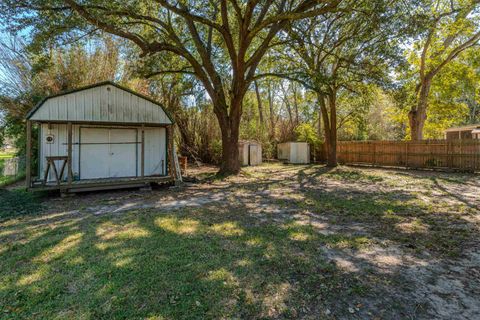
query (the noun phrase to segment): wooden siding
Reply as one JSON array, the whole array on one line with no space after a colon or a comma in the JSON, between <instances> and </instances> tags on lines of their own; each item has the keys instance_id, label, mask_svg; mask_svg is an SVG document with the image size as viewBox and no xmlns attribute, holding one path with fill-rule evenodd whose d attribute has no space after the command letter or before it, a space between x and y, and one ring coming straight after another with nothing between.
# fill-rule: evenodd
<instances>
[{"instance_id":1,"label":"wooden siding","mask_svg":"<svg viewBox=\"0 0 480 320\"><path fill-rule=\"evenodd\" d=\"M102 85L91 87L86 89L51 97L45 100L36 111L31 114L30 120L37 121L62 121L81 122L124 123L173 124L164 110L159 105L128 91L107 83Z\"/></svg>"}]
</instances>

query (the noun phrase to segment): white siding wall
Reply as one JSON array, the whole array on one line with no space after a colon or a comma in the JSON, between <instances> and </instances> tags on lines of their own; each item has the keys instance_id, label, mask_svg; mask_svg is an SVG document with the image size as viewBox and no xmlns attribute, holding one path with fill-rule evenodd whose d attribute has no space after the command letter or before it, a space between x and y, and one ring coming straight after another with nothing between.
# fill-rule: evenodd
<instances>
[{"instance_id":1,"label":"white siding wall","mask_svg":"<svg viewBox=\"0 0 480 320\"><path fill-rule=\"evenodd\" d=\"M290 161L291 163L300 164L306 164L310 163L310 156L309 143L297 142L295 143L291 143L290 157Z\"/></svg>"},{"instance_id":2,"label":"white siding wall","mask_svg":"<svg viewBox=\"0 0 480 320\"><path fill-rule=\"evenodd\" d=\"M241 166L247 166L248 164L248 144L244 143L239 143L239 161Z\"/></svg>"},{"instance_id":3,"label":"white siding wall","mask_svg":"<svg viewBox=\"0 0 480 320\"><path fill-rule=\"evenodd\" d=\"M129 123L171 124L171 121L161 107L149 101L138 96L109 84L91 88L47 99L41 107L32 115L30 119L36 121L77 121Z\"/></svg>"},{"instance_id":4,"label":"white siding wall","mask_svg":"<svg viewBox=\"0 0 480 320\"><path fill-rule=\"evenodd\" d=\"M254 166L262 164L262 148L261 144L256 144L258 143L254 144L251 144L250 147L250 165Z\"/></svg>"},{"instance_id":5,"label":"white siding wall","mask_svg":"<svg viewBox=\"0 0 480 320\"><path fill-rule=\"evenodd\" d=\"M67 156L67 125L61 124L41 124L39 138L39 178L43 179L44 173L46 169L46 156ZM79 125L72 125L72 140L73 144L72 149L72 156L73 160L72 165L72 170L74 175L78 175L79 169L79 144L78 146L79 138ZM53 135L54 139L53 143L47 143L46 140L47 135ZM54 174L50 169L49 180L54 180ZM57 161L55 165L59 171L61 166L61 161ZM65 175L66 177L66 170Z\"/></svg>"},{"instance_id":6,"label":"white siding wall","mask_svg":"<svg viewBox=\"0 0 480 320\"><path fill-rule=\"evenodd\" d=\"M310 151L309 144L305 142L287 142L285 143L278 144L277 149L277 156L279 160L285 160L290 163L295 164L306 164L310 163Z\"/></svg>"},{"instance_id":7,"label":"white siding wall","mask_svg":"<svg viewBox=\"0 0 480 320\"><path fill-rule=\"evenodd\" d=\"M39 178L43 179L44 173L46 169L46 156L67 156L67 124L41 124L39 139ZM145 176L166 174L167 161L166 146L166 129L161 127L145 127ZM79 176L80 168L80 151L81 147L79 143L81 139L80 132L80 125L72 125L72 168L74 176ZM141 147L139 143L136 156L138 166L137 170L139 177L141 173ZM47 143L46 138L49 134L53 135L54 139L53 143ZM127 127L138 130L138 140L140 143L140 127ZM96 127L109 128L105 126L92 126L82 125L81 128L92 127ZM49 181L54 181L54 174L50 172L49 177ZM60 171L61 164L57 161L57 167ZM85 160L89 157L81 157ZM64 176L66 178L66 170ZM117 126L114 128L121 128Z\"/></svg>"},{"instance_id":8,"label":"white siding wall","mask_svg":"<svg viewBox=\"0 0 480 320\"><path fill-rule=\"evenodd\" d=\"M249 166L249 158L250 160L250 165L254 166L262 164L262 147L260 143L255 142L241 141L239 144L239 157L240 165L245 166ZM250 151L250 156L248 155Z\"/></svg>"}]
</instances>

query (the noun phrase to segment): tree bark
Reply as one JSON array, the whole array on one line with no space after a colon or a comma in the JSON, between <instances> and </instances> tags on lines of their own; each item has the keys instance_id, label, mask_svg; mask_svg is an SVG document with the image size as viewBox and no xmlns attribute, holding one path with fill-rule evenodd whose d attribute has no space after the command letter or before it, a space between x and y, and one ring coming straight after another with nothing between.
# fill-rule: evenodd
<instances>
[{"instance_id":1,"label":"tree bark","mask_svg":"<svg viewBox=\"0 0 480 320\"><path fill-rule=\"evenodd\" d=\"M322 112L322 107L320 105L320 99L324 99L323 98L319 96L321 95L317 95L317 102L319 106L318 109L318 135L320 139L322 135Z\"/></svg>"},{"instance_id":2,"label":"tree bark","mask_svg":"<svg viewBox=\"0 0 480 320\"><path fill-rule=\"evenodd\" d=\"M296 127L299 123L299 112L297 96L297 91L296 84L294 83L292 83L293 99L295 111L295 125Z\"/></svg>"},{"instance_id":3,"label":"tree bark","mask_svg":"<svg viewBox=\"0 0 480 320\"><path fill-rule=\"evenodd\" d=\"M240 173L239 151L238 146L240 121L241 117L243 96L241 97L232 97L230 104L230 108L225 107L213 108L216 110L222 110L223 112L216 111L221 131L222 139L222 162L220 167L219 174L224 175L232 175ZM230 109L230 112L226 111Z\"/></svg>"},{"instance_id":4,"label":"tree bark","mask_svg":"<svg viewBox=\"0 0 480 320\"><path fill-rule=\"evenodd\" d=\"M228 175L235 174L239 173L240 169L239 157L238 140L238 135L232 134L230 130L222 130L222 163L220 169L219 174L224 175Z\"/></svg>"},{"instance_id":5,"label":"tree bark","mask_svg":"<svg viewBox=\"0 0 480 320\"><path fill-rule=\"evenodd\" d=\"M262 102L261 97L259 90L259 88L257 82L255 81L254 83L256 96L257 100L257 104L259 115L260 128L262 128L264 124L264 119Z\"/></svg>"},{"instance_id":6,"label":"tree bark","mask_svg":"<svg viewBox=\"0 0 480 320\"><path fill-rule=\"evenodd\" d=\"M432 79L426 78L421 82L419 90L417 103L411 110L408 115L410 128L411 132L411 140L418 141L423 139L423 130L427 116L426 113L428 106L428 98L431 87Z\"/></svg>"},{"instance_id":7,"label":"tree bark","mask_svg":"<svg viewBox=\"0 0 480 320\"><path fill-rule=\"evenodd\" d=\"M323 125L325 140L327 163L327 167L335 167L338 165L337 158L337 129L336 106L336 89L332 89L328 96L323 95L319 95L318 100L319 102L324 125ZM327 104L325 100L328 100L328 110L327 108Z\"/></svg>"},{"instance_id":8,"label":"tree bark","mask_svg":"<svg viewBox=\"0 0 480 320\"><path fill-rule=\"evenodd\" d=\"M275 125L276 125L274 108L273 101L273 97L272 90L270 86L270 83L268 83L268 88L267 86L268 92L269 114L270 126L270 140L275 143L276 138Z\"/></svg>"}]
</instances>

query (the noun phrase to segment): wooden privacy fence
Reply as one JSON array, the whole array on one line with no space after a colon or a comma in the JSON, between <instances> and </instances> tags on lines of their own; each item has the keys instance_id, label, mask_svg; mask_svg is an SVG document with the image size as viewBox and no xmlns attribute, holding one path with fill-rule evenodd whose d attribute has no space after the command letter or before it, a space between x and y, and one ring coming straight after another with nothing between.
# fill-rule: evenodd
<instances>
[{"instance_id":1,"label":"wooden privacy fence","mask_svg":"<svg viewBox=\"0 0 480 320\"><path fill-rule=\"evenodd\" d=\"M422 141L339 141L337 151L338 162L345 164L365 164L381 166L396 166L412 168L426 168L453 169L469 171L476 171L480 170L480 140L424 140Z\"/></svg>"}]
</instances>

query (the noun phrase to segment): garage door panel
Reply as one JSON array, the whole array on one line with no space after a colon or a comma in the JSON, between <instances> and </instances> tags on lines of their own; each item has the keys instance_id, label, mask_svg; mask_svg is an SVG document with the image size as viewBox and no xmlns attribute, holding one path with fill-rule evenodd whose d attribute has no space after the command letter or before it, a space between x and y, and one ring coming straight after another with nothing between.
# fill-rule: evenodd
<instances>
[{"instance_id":1,"label":"garage door panel","mask_svg":"<svg viewBox=\"0 0 480 320\"><path fill-rule=\"evenodd\" d=\"M109 143L109 129L101 128L81 128L81 142L82 144L89 143Z\"/></svg>"},{"instance_id":2,"label":"garage door panel","mask_svg":"<svg viewBox=\"0 0 480 320\"><path fill-rule=\"evenodd\" d=\"M110 129L110 143L136 143L137 139L137 130L135 129Z\"/></svg>"},{"instance_id":3,"label":"garage door panel","mask_svg":"<svg viewBox=\"0 0 480 320\"><path fill-rule=\"evenodd\" d=\"M166 164L165 157L166 159L165 149L166 151L165 138L166 133L164 128L150 128L145 130L145 176L156 175L160 175L165 174L166 170L165 168Z\"/></svg>"},{"instance_id":4,"label":"garage door panel","mask_svg":"<svg viewBox=\"0 0 480 320\"><path fill-rule=\"evenodd\" d=\"M80 179L110 178L115 177L132 177L137 176L137 129L89 128L81 128L80 155Z\"/></svg>"},{"instance_id":5,"label":"garage door panel","mask_svg":"<svg viewBox=\"0 0 480 320\"><path fill-rule=\"evenodd\" d=\"M107 178L109 174L109 150L104 145L100 144L92 144L88 145L81 145L80 158L80 175L81 179Z\"/></svg>"},{"instance_id":6,"label":"garage door panel","mask_svg":"<svg viewBox=\"0 0 480 320\"><path fill-rule=\"evenodd\" d=\"M111 144L110 147L110 177L131 177L136 176L136 144Z\"/></svg>"}]
</instances>

